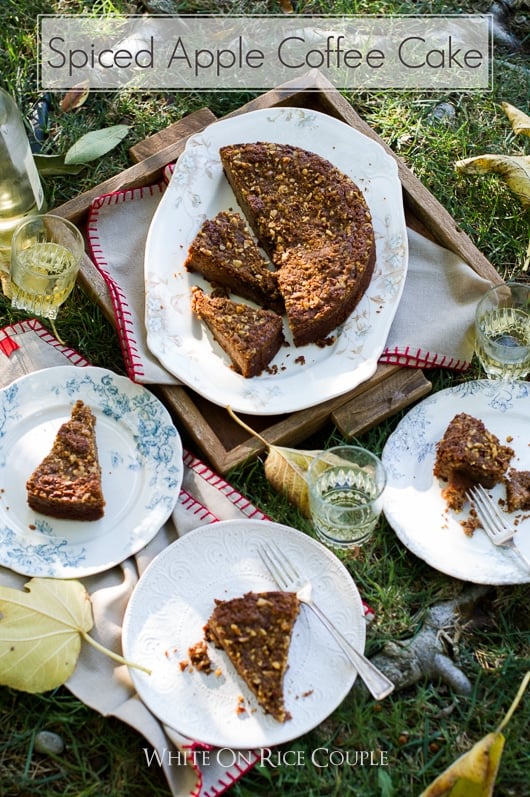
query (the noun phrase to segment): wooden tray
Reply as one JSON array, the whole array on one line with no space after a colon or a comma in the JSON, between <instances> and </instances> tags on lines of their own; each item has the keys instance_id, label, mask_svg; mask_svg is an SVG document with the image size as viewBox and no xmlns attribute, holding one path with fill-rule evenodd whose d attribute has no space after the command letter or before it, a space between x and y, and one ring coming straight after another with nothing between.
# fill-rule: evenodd
<instances>
[{"instance_id":1,"label":"wooden tray","mask_svg":"<svg viewBox=\"0 0 530 797\"><path fill-rule=\"evenodd\" d=\"M229 115L234 116L257 109L284 105L311 108L338 118L379 143L397 162L403 193L407 224L458 255L477 273L495 283L501 281L497 272L445 209L354 110L336 89L319 72L313 71L306 76L304 85L287 83L262 95ZM333 422L346 438L358 435L427 394L432 387L421 370L380 364L373 377L353 391L308 409L281 416L242 416L243 420L271 443L297 445L328 422ZM225 409L206 400L185 386L153 386L156 392L202 455L221 474L264 451L264 445L236 424ZM147 185L160 179L165 166L179 157L189 136L203 129L217 118L207 109L203 109L133 146L129 153L135 165L59 207L53 211L81 225L94 198L108 192ZM85 256L80 276L83 286L114 323L114 316L107 286L89 257Z\"/></svg>"}]
</instances>

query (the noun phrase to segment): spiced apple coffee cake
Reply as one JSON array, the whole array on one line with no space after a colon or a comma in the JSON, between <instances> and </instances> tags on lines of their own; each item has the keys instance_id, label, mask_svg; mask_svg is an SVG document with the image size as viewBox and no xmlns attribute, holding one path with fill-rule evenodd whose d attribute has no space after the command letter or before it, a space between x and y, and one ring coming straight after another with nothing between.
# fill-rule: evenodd
<instances>
[{"instance_id":1,"label":"spiced apple coffee cake","mask_svg":"<svg viewBox=\"0 0 530 797\"><path fill-rule=\"evenodd\" d=\"M496 435L489 431L481 420L466 413L459 413L451 420L441 440L437 443L435 461L433 470L434 476L448 482L442 493L448 507L457 511L462 508L466 500L466 492L470 486L477 483L489 488L504 481L507 470L515 452L511 447L502 444Z\"/></svg>"},{"instance_id":2,"label":"spiced apple coffee cake","mask_svg":"<svg viewBox=\"0 0 530 797\"><path fill-rule=\"evenodd\" d=\"M263 710L280 722L284 722L292 717L285 707L283 688L284 678L288 665L288 656L294 626L299 613L300 605L296 593L279 591L251 592L229 600L215 600L216 605L205 627L205 638L223 649L239 675L256 697Z\"/></svg>"},{"instance_id":3,"label":"spiced apple coffee cake","mask_svg":"<svg viewBox=\"0 0 530 797\"><path fill-rule=\"evenodd\" d=\"M95 432L96 419L90 408L79 399L73 407L70 419L61 425L57 433L50 451L34 471L26 483L28 505L36 511L52 517L86 521L97 520L103 516L105 503L102 490L100 469Z\"/></svg>"},{"instance_id":4,"label":"spiced apple coffee cake","mask_svg":"<svg viewBox=\"0 0 530 797\"><path fill-rule=\"evenodd\" d=\"M278 351L284 340L281 317L271 310L255 308L228 298L208 295L197 286L192 288L192 312L207 325L215 339L231 360L233 369L247 378L260 374L268 365Z\"/></svg>"},{"instance_id":5,"label":"spiced apple coffee cake","mask_svg":"<svg viewBox=\"0 0 530 797\"><path fill-rule=\"evenodd\" d=\"M249 229L241 215L230 211L221 211L212 219L206 219L201 226L190 247L184 266L189 272L198 272L214 286L221 286L238 295L267 308L283 313L283 302L274 277L267 262L250 233Z\"/></svg>"},{"instance_id":6,"label":"spiced apple coffee cake","mask_svg":"<svg viewBox=\"0 0 530 797\"><path fill-rule=\"evenodd\" d=\"M371 215L364 196L355 183L329 161L314 153L292 145L266 142L227 145L220 149L221 164L239 204L258 240L276 268L275 276L285 305L287 319L296 347L322 341L349 316L365 292L371 279L375 263L375 242Z\"/></svg>"}]
</instances>

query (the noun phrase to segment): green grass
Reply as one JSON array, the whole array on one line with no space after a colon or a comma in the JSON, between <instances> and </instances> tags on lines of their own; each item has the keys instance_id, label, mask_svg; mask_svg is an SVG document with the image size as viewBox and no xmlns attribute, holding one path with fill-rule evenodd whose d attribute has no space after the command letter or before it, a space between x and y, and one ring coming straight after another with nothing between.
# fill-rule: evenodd
<instances>
[{"instance_id":1,"label":"green grass","mask_svg":"<svg viewBox=\"0 0 530 797\"><path fill-rule=\"evenodd\" d=\"M452 652L474 685L471 697L456 696L441 683L422 682L377 704L356 687L327 721L303 738L280 748L280 753L297 749L307 760L304 766L258 766L233 788L234 797L265 795L358 795L362 797L401 797L418 794L438 773L479 738L494 729L508 707L525 672L530 668L530 585L493 589L473 624L463 625ZM345 96L450 212L504 277L520 276L528 241L528 218L506 186L498 179L456 175L454 161L483 152L529 153L528 138L514 136L499 103L505 100L529 113L530 73L522 55L498 52L493 92L463 93L350 92ZM0 794L4 797L75 795L79 797L167 797L169 790L160 769L146 765L144 739L118 720L105 718L80 703L64 688L37 697L0 687ZM53 97L45 152L63 152L86 131L117 123L130 124L130 134L120 147L75 178L47 178L44 189L51 209L130 165L127 147L197 109L208 105L219 117L235 109L253 95L153 93L136 94L123 92L93 94L77 113L61 114L58 97ZM367 651L375 654L387 640L406 641L420 626L430 604L455 597L461 585L428 567L403 548L383 520L373 540L356 556L343 557L365 599L375 609L376 619L368 629ZM0 76L26 113L36 100L36 18L38 13L143 13L143 7L132 0L5 0L0 11ZM96 364L124 372L115 330L78 288L60 312L56 326L61 336ZM506 729L507 742L497 783L496 797L529 797L529 695ZM490 2L413 2L409 0L350 0L307 2L296 3L297 13L438 13L486 11ZM259 459L230 473L229 480L274 519L310 532L309 523L279 495L271 493ZM388 767L313 766L310 753L320 746L341 751L386 750ZM279 12L279 2L197 2L180 2L181 12ZM54 758L33 752L35 734L42 729L57 731L66 742L65 753ZM357 439L379 453L401 414ZM331 425L303 445L308 448L330 445L341 439ZM432 111L441 102L451 102L456 112L451 122L433 122ZM0 324L25 317L0 297ZM435 372L429 374L437 390L461 380L458 375Z\"/></svg>"}]
</instances>

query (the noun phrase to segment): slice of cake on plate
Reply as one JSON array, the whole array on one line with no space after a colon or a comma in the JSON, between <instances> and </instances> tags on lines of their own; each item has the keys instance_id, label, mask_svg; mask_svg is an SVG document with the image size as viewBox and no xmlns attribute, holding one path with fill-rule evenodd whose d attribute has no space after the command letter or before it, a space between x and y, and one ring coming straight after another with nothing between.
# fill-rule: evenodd
<instances>
[{"instance_id":1,"label":"slice of cake on plate","mask_svg":"<svg viewBox=\"0 0 530 797\"><path fill-rule=\"evenodd\" d=\"M79 399L73 407L70 419L62 424L56 436L51 450L34 471L26 483L27 499L30 507L37 512L56 518L88 521L100 519L104 513L105 502L102 490L100 469L95 432L96 419L90 408Z\"/></svg>"},{"instance_id":2,"label":"slice of cake on plate","mask_svg":"<svg viewBox=\"0 0 530 797\"><path fill-rule=\"evenodd\" d=\"M214 338L231 360L233 369L247 378L259 375L268 365L278 351L284 340L282 318L273 311L261 308L257 308L222 297L208 295L195 285L192 291L192 309L195 315L203 321L210 330Z\"/></svg>"},{"instance_id":3,"label":"slice of cake on plate","mask_svg":"<svg viewBox=\"0 0 530 797\"><path fill-rule=\"evenodd\" d=\"M274 277L267 262L260 251L241 215L230 211L221 211L212 219L206 219L201 226L190 247L184 266L189 272L197 272L214 285L225 287L230 291L259 305L283 313L283 302Z\"/></svg>"},{"instance_id":4,"label":"slice of cake on plate","mask_svg":"<svg viewBox=\"0 0 530 797\"><path fill-rule=\"evenodd\" d=\"M263 710L281 723L292 717L285 707L283 685L293 629L300 609L299 601L295 593L278 591L257 593L249 592L242 596L224 601L218 600L205 628L206 638L224 650L239 675L256 697Z\"/></svg>"},{"instance_id":5,"label":"slice of cake on plate","mask_svg":"<svg viewBox=\"0 0 530 797\"><path fill-rule=\"evenodd\" d=\"M239 204L259 242L277 268L276 276L295 345L299 346L322 341L350 315L369 285L375 265L375 242L371 214L362 193L353 181L330 162L317 154L291 145L266 142L227 145L219 150L224 171Z\"/></svg>"},{"instance_id":6,"label":"slice of cake on plate","mask_svg":"<svg viewBox=\"0 0 530 797\"><path fill-rule=\"evenodd\" d=\"M521 471L511 467L507 475L506 484L507 512L526 511L530 510L530 471Z\"/></svg>"},{"instance_id":7,"label":"slice of cake on plate","mask_svg":"<svg viewBox=\"0 0 530 797\"><path fill-rule=\"evenodd\" d=\"M447 502L448 507L457 511L462 508L466 500L466 491L474 484L480 484L486 488L490 488L503 481L514 452L512 448L501 443L497 436L488 430L482 421L466 413L459 413L451 420L442 438L437 444L433 475L449 483L443 491L443 496Z\"/></svg>"}]
</instances>

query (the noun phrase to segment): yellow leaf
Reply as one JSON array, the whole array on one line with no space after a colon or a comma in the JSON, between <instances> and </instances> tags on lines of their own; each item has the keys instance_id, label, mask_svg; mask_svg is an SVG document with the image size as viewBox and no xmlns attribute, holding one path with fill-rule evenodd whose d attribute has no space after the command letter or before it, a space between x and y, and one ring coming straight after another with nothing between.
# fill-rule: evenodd
<instances>
[{"instance_id":1,"label":"yellow leaf","mask_svg":"<svg viewBox=\"0 0 530 797\"><path fill-rule=\"evenodd\" d=\"M530 207L530 156L515 156L486 154L458 161L455 167L462 173L497 173L503 178L511 190L519 199L525 208Z\"/></svg>"},{"instance_id":2,"label":"yellow leaf","mask_svg":"<svg viewBox=\"0 0 530 797\"><path fill-rule=\"evenodd\" d=\"M505 112L512 126L512 128L515 134L522 134L530 136L530 116L529 116L517 108L506 102L502 102L501 106Z\"/></svg>"},{"instance_id":3,"label":"yellow leaf","mask_svg":"<svg viewBox=\"0 0 530 797\"><path fill-rule=\"evenodd\" d=\"M491 797L504 745L504 736L499 731L489 734L476 743L473 747L454 762L424 791L420 797Z\"/></svg>"},{"instance_id":4,"label":"yellow leaf","mask_svg":"<svg viewBox=\"0 0 530 797\"><path fill-rule=\"evenodd\" d=\"M139 665L125 661L122 657L93 640L88 633L93 626L92 608L89 595L80 581L71 580L33 578L25 586L25 591L0 586L0 684L31 693L45 692L65 683L76 668L82 640L86 641L98 650L121 664L139 668L149 674L149 670Z\"/></svg>"},{"instance_id":5,"label":"yellow leaf","mask_svg":"<svg viewBox=\"0 0 530 797\"><path fill-rule=\"evenodd\" d=\"M272 444L237 417L230 407L227 408L228 413L236 422L264 444L268 452L264 465L265 476L273 488L284 495L292 503L296 506L305 517L309 516L309 506L307 485L305 477L307 469L315 456L322 452L318 450L307 450L290 448Z\"/></svg>"},{"instance_id":6,"label":"yellow leaf","mask_svg":"<svg viewBox=\"0 0 530 797\"><path fill-rule=\"evenodd\" d=\"M77 581L34 578L26 584L26 592L5 587L0 588L0 683L21 690L33 693L47 691L64 683L75 669L81 645L81 633L89 632L93 624L90 600L83 585Z\"/></svg>"},{"instance_id":7,"label":"yellow leaf","mask_svg":"<svg viewBox=\"0 0 530 797\"><path fill-rule=\"evenodd\" d=\"M268 455L264 464L264 471L267 478L272 487L285 495L290 502L297 506L303 516L309 517L309 504L306 474L308 468L315 456L321 453L320 451L312 451L295 449L279 446L270 445Z\"/></svg>"},{"instance_id":8,"label":"yellow leaf","mask_svg":"<svg viewBox=\"0 0 530 797\"><path fill-rule=\"evenodd\" d=\"M520 701L530 681L530 671L527 672L507 713L495 731L487 735L480 740L467 752L461 756L433 781L419 797L492 797L505 741L502 731L507 724Z\"/></svg>"}]
</instances>

